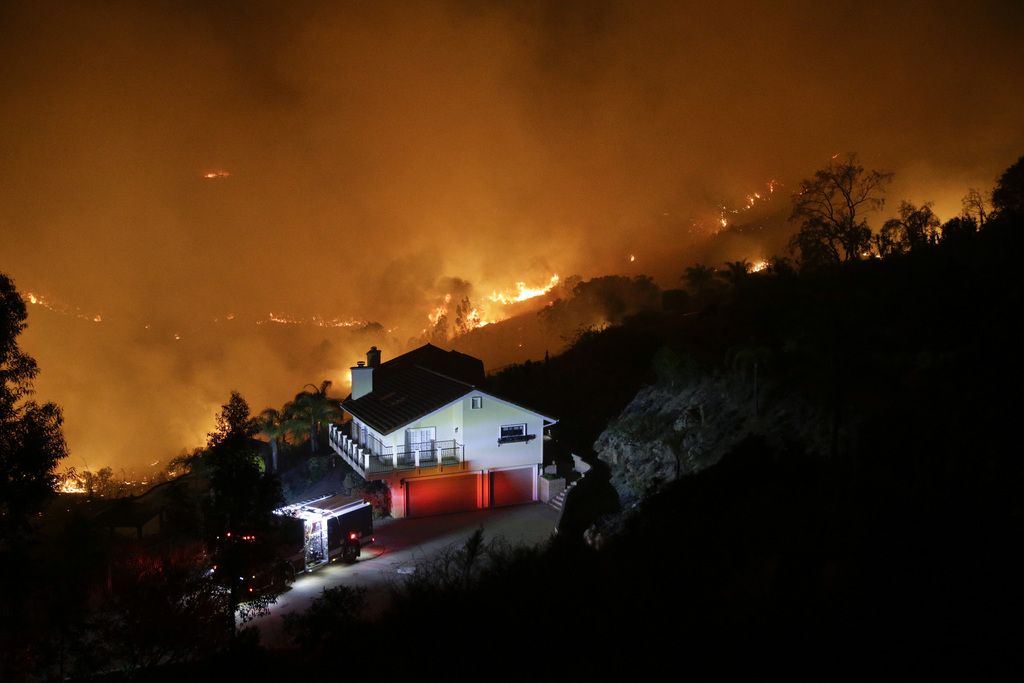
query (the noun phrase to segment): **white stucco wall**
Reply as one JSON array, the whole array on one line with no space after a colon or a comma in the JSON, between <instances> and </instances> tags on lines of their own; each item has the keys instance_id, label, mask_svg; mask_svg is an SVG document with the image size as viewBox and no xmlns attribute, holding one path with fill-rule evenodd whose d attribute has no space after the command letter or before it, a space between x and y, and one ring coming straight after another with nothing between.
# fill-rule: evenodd
<instances>
[{"instance_id":1,"label":"white stucco wall","mask_svg":"<svg viewBox=\"0 0 1024 683\"><path fill-rule=\"evenodd\" d=\"M454 440L460 443L464 443L462 436L462 416L461 403L457 402L438 410L418 420L412 422L386 436L385 444L404 446L406 437L407 429L434 427L436 431L436 441L443 441Z\"/></svg>"},{"instance_id":2,"label":"white stucco wall","mask_svg":"<svg viewBox=\"0 0 1024 683\"><path fill-rule=\"evenodd\" d=\"M407 429L435 427L437 441L453 440L465 446L465 455L470 470L489 470L543 463L543 435L544 419L540 415L482 392L474 391L450 404L383 436L368 427L368 433L380 439L385 446L404 446ZM526 433L535 437L529 441L498 444L501 425L526 424ZM472 409L472 400L475 396L481 398L481 409ZM354 421L361 426L362 422L353 416Z\"/></svg>"},{"instance_id":3,"label":"white stucco wall","mask_svg":"<svg viewBox=\"0 0 1024 683\"><path fill-rule=\"evenodd\" d=\"M463 433L466 446L466 455L470 469L497 469L529 464L540 464L543 460L543 418L539 415L481 392L471 392L460 401L463 417ZM498 444L501 425L526 423L526 433L536 437L526 442ZM480 409L471 409L472 397L480 397L483 401Z\"/></svg>"}]
</instances>

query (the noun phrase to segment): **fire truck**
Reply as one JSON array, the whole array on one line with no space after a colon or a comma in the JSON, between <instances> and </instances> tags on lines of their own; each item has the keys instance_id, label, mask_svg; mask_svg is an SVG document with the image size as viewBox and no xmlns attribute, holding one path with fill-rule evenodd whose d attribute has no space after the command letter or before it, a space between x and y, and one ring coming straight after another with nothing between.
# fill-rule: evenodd
<instances>
[{"instance_id":1,"label":"fire truck","mask_svg":"<svg viewBox=\"0 0 1024 683\"><path fill-rule=\"evenodd\" d=\"M293 541L289 550L282 544L282 561L291 570L286 572L286 578L293 578L297 574L313 571L333 561L356 562L360 554L362 546L373 542L373 520L371 504L362 500L352 501L350 497L342 495L330 495L284 507L275 511L283 526L292 526L290 533L286 533ZM301 537L301 544L294 543Z\"/></svg>"},{"instance_id":2,"label":"fire truck","mask_svg":"<svg viewBox=\"0 0 1024 683\"><path fill-rule=\"evenodd\" d=\"M363 546L374 541L372 507L370 503L361 500L353 501L350 496L330 495L287 506L274 511L276 522L272 531L265 534L228 533L218 539L212 572L228 575L241 594L254 596L282 591L298 574L311 572L335 561L353 563L358 560Z\"/></svg>"}]
</instances>

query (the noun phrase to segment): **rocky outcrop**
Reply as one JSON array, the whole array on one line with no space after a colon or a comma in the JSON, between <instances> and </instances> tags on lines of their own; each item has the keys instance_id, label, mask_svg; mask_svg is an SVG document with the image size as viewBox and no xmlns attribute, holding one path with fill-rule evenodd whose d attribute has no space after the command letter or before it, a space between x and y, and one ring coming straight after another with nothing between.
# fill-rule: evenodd
<instances>
[{"instance_id":1,"label":"rocky outcrop","mask_svg":"<svg viewBox=\"0 0 1024 683\"><path fill-rule=\"evenodd\" d=\"M645 497L669 482L712 465L747 436L755 434L788 447L796 446L812 452L826 452L830 438L830 420L797 396L781 395L770 386L760 388L759 415L754 417L753 387L731 376L705 377L679 386L656 385L643 388L619 416L611 422L595 443L595 452L611 468L611 482L624 503Z\"/></svg>"}]
</instances>

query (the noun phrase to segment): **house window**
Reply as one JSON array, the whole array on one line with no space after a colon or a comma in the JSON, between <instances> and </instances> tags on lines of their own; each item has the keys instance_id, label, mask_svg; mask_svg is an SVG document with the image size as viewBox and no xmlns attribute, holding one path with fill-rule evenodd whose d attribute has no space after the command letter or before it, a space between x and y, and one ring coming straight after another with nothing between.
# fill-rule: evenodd
<instances>
[{"instance_id":1,"label":"house window","mask_svg":"<svg viewBox=\"0 0 1024 683\"><path fill-rule=\"evenodd\" d=\"M527 426L524 422L519 424L501 425L498 440L499 445L508 443L527 442L537 437L536 434L527 434Z\"/></svg>"},{"instance_id":2,"label":"house window","mask_svg":"<svg viewBox=\"0 0 1024 683\"><path fill-rule=\"evenodd\" d=\"M471 409L482 409L482 397L478 396L471 397Z\"/></svg>"},{"instance_id":3,"label":"house window","mask_svg":"<svg viewBox=\"0 0 1024 683\"><path fill-rule=\"evenodd\" d=\"M508 439L525 436L526 432L526 424L515 424L513 425L503 425L500 429L500 435L502 439Z\"/></svg>"}]
</instances>

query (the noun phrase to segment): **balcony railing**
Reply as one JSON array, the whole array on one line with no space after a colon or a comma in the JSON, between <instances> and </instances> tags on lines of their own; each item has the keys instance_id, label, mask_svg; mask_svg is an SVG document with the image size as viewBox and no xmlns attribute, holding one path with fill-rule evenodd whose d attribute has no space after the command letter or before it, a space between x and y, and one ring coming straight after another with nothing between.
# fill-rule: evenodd
<instances>
[{"instance_id":1,"label":"balcony railing","mask_svg":"<svg viewBox=\"0 0 1024 683\"><path fill-rule=\"evenodd\" d=\"M379 439L368 434L363 444L349 434L358 434L358 430L350 430L345 426L331 425L328 430L329 442L332 449L366 479L368 475L383 474L396 471L414 470L418 471L435 469L441 471L448 469L465 469L464 445L453 440L437 441L403 445L396 447L383 445Z\"/></svg>"}]
</instances>

